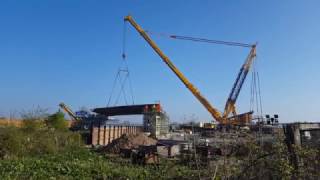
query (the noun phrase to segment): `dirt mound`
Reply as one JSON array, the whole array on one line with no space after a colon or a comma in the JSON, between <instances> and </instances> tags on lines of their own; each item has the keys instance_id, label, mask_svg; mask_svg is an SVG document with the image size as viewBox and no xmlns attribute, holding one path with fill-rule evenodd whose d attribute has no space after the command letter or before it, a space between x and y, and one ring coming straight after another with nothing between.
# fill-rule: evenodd
<instances>
[{"instance_id":1,"label":"dirt mound","mask_svg":"<svg viewBox=\"0 0 320 180\"><path fill-rule=\"evenodd\" d=\"M117 139L112 141L113 142L109 144L105 147L103 149L104 152L113 153L120 153L120 149L128 149L137 148L141 145L145 145L147 146L152 145L156 145L157 141L157 140L154 139L149 137L142 133L138 133L140 134L134 135L130 134L130 135L125 134L121 136L121 137Z\"/></svg>"}]
</instances>

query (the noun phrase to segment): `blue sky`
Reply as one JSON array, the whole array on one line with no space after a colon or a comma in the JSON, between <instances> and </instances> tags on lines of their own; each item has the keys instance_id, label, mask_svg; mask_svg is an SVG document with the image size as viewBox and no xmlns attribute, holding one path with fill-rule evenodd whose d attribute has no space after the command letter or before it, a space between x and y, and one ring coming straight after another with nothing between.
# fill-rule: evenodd
<instances>
[{"instance_id":1,"label":"blue sky","mask_svg":"<svg viewBox=\"0 0 320 180\"><path fill-rule=\"evenodd\" d=\"M54 113L59 102L63 101L74 109L84 106L89 108L105 106L107 102L117 70L121 63L123 27L123 17L130 13L142 27L151 31L223 40L253 43L258 42L257 68L260 74L263 108L264 113L279 114L282 122L301 121L319 121L320 91L319 79L320 27L319 23L320 13L320 2L315 0L303 1L294 0L244 1L167 0L159 1L126 0L104 1L51 1L10 1L2 0L0 4L0 59L1 63L0 80L0 116L40 106ZM127 39L127 58L130 70L135 102L139 104L160 101L173 121L178 121L193 114L201 121L208 121L212 118L201 105L165 65L134 29L128 26ZM222 110L225 102L239 69L249 50L247 49L164 39L155 36L154 39L162 49L188 78L194 83L213 105ZM240 112L249 111L250 81L249 75L238 100L238 108Z\"/></svg>"}]
</instances>

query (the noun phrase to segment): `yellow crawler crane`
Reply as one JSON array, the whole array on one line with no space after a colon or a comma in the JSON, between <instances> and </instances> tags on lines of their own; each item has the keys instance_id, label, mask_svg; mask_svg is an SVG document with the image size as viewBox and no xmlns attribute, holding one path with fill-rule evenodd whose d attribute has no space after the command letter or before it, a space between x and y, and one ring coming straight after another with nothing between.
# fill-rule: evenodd
<instances>
[{"instance_id":1,"label":"yellow crawler crane","mask_svg":"<svg viewBox=\"0 0 320 180\"><path fill-rule=\"evenodd\" d=\"M240 91L246 76L249 70L255 56L256 56L255 52L256 45L251 45L252 48L249 55L241 69L231 92L228 99L224 113L222 114L215 108L213 107L205 97L201 95L200 91L193 85L171 61L160 49L144 30L135 22L131 16L127 16L123 19L130 23L139 33L147 42L168 66L191 92L200 102L207 110L212 116L215 120L224 125L231 125L229 124L238 125L243 125L251 121L251 116L252 112L245 113L243 114L237 115L235 109L235 103ZM181 39L186 40L191 40L183 36ZM231 112L233 113L233 117L228 117ZM177 39L180 37L175 36L171 38L175 38ZM205 39L199 39L196 41L201 41ZM226 42L220 41L218 42L222 43ZM192 38L193 40L196 38Z\"/></svg>"}]
</instances>

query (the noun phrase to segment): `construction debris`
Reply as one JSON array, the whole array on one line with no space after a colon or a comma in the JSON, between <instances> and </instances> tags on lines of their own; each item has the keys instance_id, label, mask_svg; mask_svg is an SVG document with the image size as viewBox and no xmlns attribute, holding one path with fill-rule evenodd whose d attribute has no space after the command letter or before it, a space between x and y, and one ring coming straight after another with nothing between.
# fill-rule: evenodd
<instances>
[{"instance_id":1,"label":"construction debris","mask_svg":"<svg viewBox=\"0 0 320 180\"><path fill-rule=\"evenodd\" d=\"M140 133L135 135L131 134L129 135L125 134L120 137L121 138L116 139L110 143L110 144L105 147L102 148L102 151L105 152L119 154L121 151L131 149L136 149L140 147L138 146L148 146L155 145L157 144L157 140L154 139L149 137L142 133Z\"/></svg>"}]
</instances>

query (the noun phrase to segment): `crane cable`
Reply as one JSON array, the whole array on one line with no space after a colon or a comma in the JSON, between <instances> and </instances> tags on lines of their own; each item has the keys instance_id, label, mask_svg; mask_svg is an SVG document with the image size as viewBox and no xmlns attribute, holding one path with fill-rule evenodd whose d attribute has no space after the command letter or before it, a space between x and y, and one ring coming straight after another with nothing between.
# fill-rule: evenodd
<instances>
[{"instance_id":1,"label":"crane cable","mask_svg":"<svg viewBox=\"0 0 320 180\"><path fill-rule=\"evenodd\" d=\"M226 41L216 40L201 38L187 36L173 35L168 34L164 33L160 33L148 31L144 31L147 33L151 35L155 35L160 37L173 39L180 40L185 40L197 42L209 43L218 44L226 45L231 46L248 47L253 47L254 45L255 44L242 43L236 42L232 42Z\"/></svg>"},{"instance_id":2,"label":"crane cable","mask_svg":"<svg viewBox=\"0 0 320 180\"><path fill-rule=\"evenodd\" d=\"M128 79L129 84L129 88L131 96L132 104L134 104L134 98L132 84L130 77L130 73L128 65L126 58L126 47L127 37L126 39L127 35L127 24L128 23L124 22L123 33L123 40L122 57L123 61L124 61L127 72L127 76L126 76Z\"/></svg>"},{"instance_id":3,"label":"crane cable","mask_svg":"<svg viewBox=\"0 0 320 180\"><path fill-rule=\"evenodd\" d=\"M131 96L132 104L134 104L134 100L133 91L132 85L130 77L130 74L127 61L126 58L126 39L127 27L126 22L124 22L123 29L123 35L122 48L122 52L121 56L122 58L122 62L119 68L118 69L116 76L114 80L110 96L109 97L107 104L107 107L110 106L115 89L119 81L120 89L120 90L115 101L114 105L117 105L120 99L121 95L123 95L124 100L127 106L128 104L128 103L125 90L125 85L128 79L129 89ZM124 77L121 75L124 74Z\"/></svg>"},{"instance_id":4,"label":"crane cable","mask_svg":"<svg viewBox=\"0 0 320 180\"><path fill-rule=\"evenodd\" d=\"M252 111L256 108L253 106L256 106L257 112L257 117L253 118L256 119L257 119L258 127L259 130L257 134L257 138L259 139L260 145L262 147L264 142L262 133L263 115L262 101L260 85L260 80L259 73L256 69L256 63L255 63L251 66L253 66L252 71L251 91L250 104L250 111Z\"/></svg>"},{"instance_id":5,"label":"crane cable","mask_svg":"<svg viewBox=\"0 0 320 180\"><path fill-rule=\"evenodd\" d=\"M260 121L263 115L262 99L261 95L260 80L259 73L256 66L257 66L256 63L258 61L254 61L252 65L252 75L250 91L251 91L250 104L250 111L252 111L256 108L257 113L258 117L259 122Z\"/></svg>"}]
</instances>

